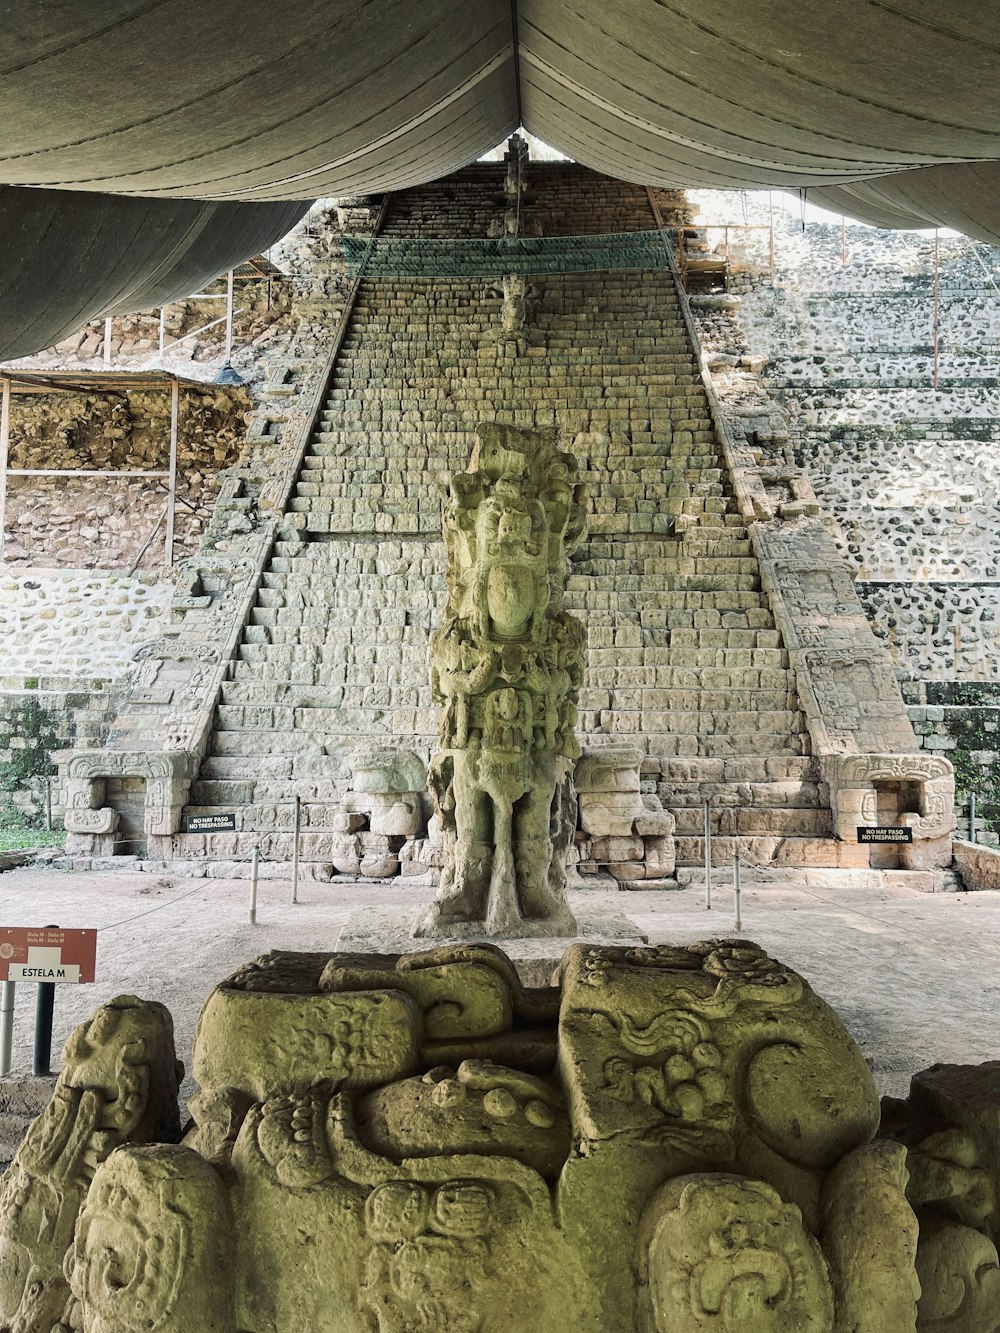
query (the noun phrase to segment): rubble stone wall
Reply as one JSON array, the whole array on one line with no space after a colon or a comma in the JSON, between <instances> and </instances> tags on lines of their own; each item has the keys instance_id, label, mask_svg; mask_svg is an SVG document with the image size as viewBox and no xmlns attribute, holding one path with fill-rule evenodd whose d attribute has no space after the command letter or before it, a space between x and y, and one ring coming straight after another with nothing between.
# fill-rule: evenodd
<instances>
[{"instance_id":1,"label":"rubble stone wall","mask_svg":"<svg viewBox=\"0 0 1000 1333\"><path fill-rule=\"evenodd\" d=\"M152 625L170 602L172 581L158 572L118 573L63 569L34 569L0 575L0 680L5 689L36 688L27 682L42 677L63 679L69 682L113 680L127 668L136 644L149 634Z\"/></svg>"},{"instance_id":2,"label":"rubble stone wall","mask_svg":"<svg viewBox=\"0 0 1000 1333\"><path fill-rule=\"evenodd\" d=\"M824 512L834 520L873 630L891 652L921 745L954 761L960 790L974 786L984 807L993 801L1000 774L1000 696L1000 526L996 505L1000 432L1000 392L996 368L1000 311L1000 252L956 235L937 240L938 384L934 387L934 234L891 232L833 222L800 222L775 207L774 273L768 271L767 232L730 233L735 262L728 286L732 309L701 309L700 330L720 396L766 464L804 468ZM768 195L693 191L705 221L767 222L772 215ZM962 691L978 687L983 698L971 704ZM709 245L722 245L722 232L708 232Z\"/></svg>"},{"instance_id":3,"label":"rubble stone wall","mask_svg":"<svg viewBox=\"0 0 1000 1333\"><path fill-rule=\"evenodd\" d=\"M0 733L13 735L17 744L21 708L31 699L43 709L58 743L56 748L84 748L102 744L121 700L135 648L149 635L168 605L173 591L173 581L157 572L124 573L63 569L43 569L0 574ZM39 810L40 790L31 789L14 798L25 808ZM0 761L11 758L10 751L0 748ZM58 819L60 807L55 799L53 809Z\"/></svg>"},{"instance_id":4,"label":"rubble stone wall","mask_svg":"<svg viewBox=\"0 0 1000 1333\"><path fill-rule=\"evenodd\" d=\"M154 569L163 561L163 518L167 501L167 479L116 477L77 478L28 476L8 479L4 558L7 565L119 569L139 560L143 568ZM23 468L165 471L169 458L170 392L138 392L115 396L77 393L14 396L11 417L10 467ZM251 400L243 388L220 388L214 392L182 392L180 398L175 549L178 556L195 549L215 501L218 471L236 460L245 434L245 415Z\"/></svg>"}]
</instances>

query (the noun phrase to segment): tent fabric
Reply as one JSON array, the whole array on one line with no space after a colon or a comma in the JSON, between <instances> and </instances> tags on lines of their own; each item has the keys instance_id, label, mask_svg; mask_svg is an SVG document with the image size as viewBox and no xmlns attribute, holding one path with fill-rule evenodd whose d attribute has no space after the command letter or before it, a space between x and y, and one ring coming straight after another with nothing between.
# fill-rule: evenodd
<instances>
[{"instance_id":1,"label":"tent fabric","mask_svg":"<svg viewBox=\"0 0 1000 1333\"><path fill-rule=\"evenodd\" d=\"M1000 159L1000 8L991 0L942 7L938 0L837 0L820 6L789 0L426 0L285 0L80 0L2 0L5 44L0 59L0 182L139 195L258 200L399 188L445 175L499 142L521 120L529 131L599 171L652 184L789 187L835 185L953 161Z\"/></svg>"},{"instance_id":2,"label":"tent fabric","mask_svg":"<svg viewBox=\"0 0 1000 1333\"><path fill-rule=\"evenodd\" d=\"M880 226L947 225L984 240L1000 241L1000 6L989 0L946 6L935 0L613 0L283 0L0 0L0 331L0 357L39 349L90 317L168 301L257 250L309 198L406 188L446 175L494 146L519 125L598 172L651 185L806 189L813 200Z\"/></svg>"},{"instance_id":3,"label":"tent fabric","mask_svg":"<svg viewBox=\"0 0 1000 1333\"><path fill-rule=\"evenodd\" d=\"M812 202L878 227L926 228L933 226L949 227L991 245L1000 245L1000 163L961 163L904 172L844 187L809 190L808 197Z\"/></svg>"},{"instance_id":4,"label":"tent fabric","mask_svg":"<svg viewBox=\"0 0 1000 1333\"><path fill-rule=\"evenodd\" d=\"M119 193L224 199L293 199L400 187L440 177L485 152L518 126L510 0L339 0L321 4L307 0L83 0L71 6L63 0L3 0L3 51L0 57L0 182Z\"/></svg>"},{"instance_id":5,"label":"tent fabric","mask_svg":"<svg viewBox=\"0 0 1000 1333\"><path fill-rule=\"evenodd\" d=\"M134 199L80 192L0 187L0 360L15 359L51 346L91 319L153 307L184 296L225 270L260 252L286 233L308 208L308 203L252 204L217 204L198 201Z\"/></svg>"}]
</instances>

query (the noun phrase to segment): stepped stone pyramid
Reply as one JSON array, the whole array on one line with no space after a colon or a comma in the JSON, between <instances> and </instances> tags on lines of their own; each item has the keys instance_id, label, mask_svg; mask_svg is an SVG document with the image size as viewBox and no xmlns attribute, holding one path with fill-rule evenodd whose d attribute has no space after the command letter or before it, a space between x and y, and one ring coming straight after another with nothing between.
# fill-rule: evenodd
<instances>
[{"instance_id":1,"label":"stepped stone pyramid","mask_svg":"<svg viewBox=\"0 0 1000 1333\"><path fill-rule=\"evenodd\" d=\"M519 356L498 343L501 297L487 282L452 279L377 279L363 282L290 503L218 707L210 748L192 792L193 811L240 807L242 831L214 837L215 855L247 856L248 834L271 831L270 855L289 856L289 799L298 794L305 804L303 856L318 859L350 775L344 763L363 740L389 739L429 756L436 727L427 662L428 635L443 614L444 584L441 507L445 474L465 466L479 421L554 429L580 459L590 500L589 538L570 569L567 604L588 626L588 654L579 728L583 745L619 742L642 748L644 785L677 814L680 860L700 858L704 798L712 797L720 858L735 850L768 861L783 840L830 837L830 813L822 805L786 654L761 590L758 566L729 484L671 273L622 271L539 278L527 346ZM646 191L562 166L532 166L532 216L547 234L649 230L655 223ZM497 168L474 167L444 182L394 196L381 235L439 238L484 235L496 210Z\"/></svg>"}]
</instances>

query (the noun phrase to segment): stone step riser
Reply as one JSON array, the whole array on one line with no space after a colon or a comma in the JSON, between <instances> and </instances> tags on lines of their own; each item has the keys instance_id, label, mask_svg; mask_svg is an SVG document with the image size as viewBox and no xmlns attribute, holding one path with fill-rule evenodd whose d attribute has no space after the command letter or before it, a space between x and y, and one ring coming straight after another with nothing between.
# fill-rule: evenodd
<instances>
[{"instance_id":1,"label":"stone step riser","mask_svg":"<svg viewBox=\"0 0 1000 1333\"><path fill-rule=\"evenodd\" d=\"M780 671L704 672L714 680L704 682L701 690L696 683L703 674L683 669L634 668L625 681L610 676L605 690L598 686L585 686L580 696L585 707L592 707L598 696L610 695L610 690L633 687L654 689L660 694L698 694L700 698L712 697L711 707L724 707L731 697L744 711L752 711L751 695L772 699L771 709L796 711L796 698L789 673ZM222 702L226 705L317 707L332 706L334 691L348 687L358 688L384 684L414 689L409 675L397 666L373 676L370 665L340 663L341 685L331 684L330 667L313 668L308 681L293 681L271 673L264 678L248 668L243 674L236 674L237 667L249 668L249 663L235 665L233 679L222 684Z\"/></svg>"},{"instance_id":2,"label":"stone step riser","mask_svg":"<svg viewBox=\"0 0 1000 1333\"><path fill-rule=\"evenodd\" d=\"M815 758L798 756L762 757L755 755L746 755L730 759L724 759L651 757L643 762L642 777L655 777L659 781L689 785L747 783L786 783L819 782L819 763Z\"/></svg>"},{"instance_id":3,"label":"stone step riser","mask_svg":"<svg viewBox=\"0 0 1000 1333\"><path fill-rule=\"evenodd\" d=\"M417 748L420 736L433 738L436 732L437 710L386 710L378 717L378 709L352 714L341 711L339 732L323 729L275 733L218 731L213 734L209 756L213 758L238 758L246 760L247 769L232 776L253 777L253 764L259 759L308 755L320 749L348 754L364 740L377 737L386 742L404 735L408 748ZM633 731L602 732L602 739L611 735L622 744L636 745L646 752L665 757L737 758L744 756L750 746L758 756L801 755L808 753L808 739L802 732L756 732L752 735L720 733L698 735L681 733L651 734L637 725ZM384 725L384 731L373 732L374 723ZM203 768L203 776L217 776Z\"/></svg>"},{"instance_id":4,"label":"stone step riser","mask_svg":"<svg viewBox=\"0 0 1000 1333\"><path fill-rule=\"evenodd\" d=\"M764 807L732 807L723 809L713 808L711 815L711 829L714 837L763 836L832 838L832 813L827 809ZM702 838L704 829L703 808L670 807L676 818L676 836Z\"/></svg>"},{"instance_id":5,"label":"stone step riser","mask_svg":"<svg viewBox=\"0 0 1000 1333\"><path fill-rule=\"evenodd\" d=\"M717 808L730 809L740 807L798 809L826 809L825 793L816 782L791 780L781 781L731 780L727 782L680 783L660 779L651 782L651 786L664 806L674 811L685 810L697 810L699 819L703 820L705 801L710 802L714 818Z\"/></svg>"}]
</instances>

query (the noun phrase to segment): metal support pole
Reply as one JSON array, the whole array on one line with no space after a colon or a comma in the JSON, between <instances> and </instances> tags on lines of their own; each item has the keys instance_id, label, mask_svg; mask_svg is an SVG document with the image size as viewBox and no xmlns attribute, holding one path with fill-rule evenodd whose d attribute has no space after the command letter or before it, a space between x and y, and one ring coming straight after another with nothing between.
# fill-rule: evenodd
<instances>
[{"instance_id":1,"label":"metal support pole","mask_svg":"<svg viewBox=\"0 0 1000 1333\"><path fill-rule=\"evenodd\" d=\"M301 797L296 794L294 805L293 842L292 865L292 904L298 904L298 898L301 819Z\"/></svg>"},{"instance_id":2,"label":"metal support pole","mask_svg":"<svg viewBox=\"0 0 1000 1333\"><path fill-rule=\"evenodd\" d=\"M110 367L111 363L111 345L112 323L112 317L108 316L104 322L104 338L103 361L106 368Z\"/></svg>"},{"instance_id":3,"label":"metal support pole","mask_svg":"<svg viewBox=\"0 0 1000 1333\"><path fill-rule=\"evenodd\" d=\"M937 391L939 384L939 245L939 237L937 227L935 231L934 252L933 310L933 388Z\"/></svg>"},{"instance_id":4,"label":"metal support pole","mask_svg":"<svg viewBox=\"0 0 1000 1333\"><path fill-rule=\"evenodd\" d=\"M168 480L168 498L164 553L165 562L168 567L173 565L175 524L179 407L179 381L175 376L171 386L170 438L169 451Z\"/></svg>"},{"instance_id":5,"label":"metal support pole","mask_svg":"<svg viewBox=\"0 0 1000 1333\"><path fill-rule=\"evenodd\" d=\"M33 1062L33 1075L44 1077L50 1075L52 1034L55 988L55 982L39 982L37 988Z\"/></svg>"},{"instance_id":6,"label":"metal support pole","mask_svg":"<svg viewBox=\"0 0 1000 1333\"><path fill-rule=\"evenodd\" d=\"M706 909L711 911L712 903L712 842L711 819L711 801L707 799L704 803L704 839L706 894Z\"/></svg>"},{"instance_id":7,"label":"metal support pole","mask_svg":"<svg viewBox=\"0 0 1000 1333\"><path fill-rule=\"evenodd\" d=\"M742 929L741 908L741 871L740 858L737 853L734 857L733 868L733 881L735 900L735 916L734 929L738 932Z\"/></svg>"},{"instance_id":8,"label":"metal support pole","mask_svg":"<svg viewBox=\"0 0 1000 1333\"><path fill-rule=\"evenodd\" d=\"M231 362L233 339L234 278L234 271L230 269L227 276L227 299L226 322L225 355L226 365Z\"/></svg>"},{"instance_id":9,"label":"metal support pole","mask_svg":"<svg viewBox=\"0 0 1000 1333\"><path fill-rule=\"evenodd\" d=\"M163 355L165 346L165 307L161 306L159 314L159 343L158 348L160 357Z\"/></svg>"},{"instance_id":10,"label":"metal support pole","mask_svg":"<svg viewBox=\"0 0 1000 1333\"><path fill-rule=\"evenodd\" d=\"M51 776L47 776L45 782L45 805L46 827L48 832L52 832L52 781Z\"/></svg>"},{"instance_id":11,"label":"metal support pole","mask_svg":"<svg viewBox=\"0 0 1000 1333\"><path fill-rule=\"evenodd\" d=\"M259 864L259 848L255 846L252 853L251 868L251 885L249 919L249 923L255 926L257 922L257 899Z\"/></svg>"},{"instance_id":12,"label":"metal support pole","mask_svg":"<svg viewBox=\"0 0 1000 1333\"><path fill-rule=\"evenodd\" d=\"M12 981L4 981L0 990L0 1077L5 1077L10 1073L12 1065L13 1025L15 990L16 983Z\"/></svg>"},{"instance_id":13,"label":"metal support pole","mask_svg":"<svg viewBox=\"0 0 1000 1333\"><path fill-rule=\"evenodd\" d=\"M6 377L3 381L2 394L0 401L0 559L2 559L5 533L5 518L9 455L9 441L11 390L11 381Z\"/></svg>"},{"instance_id":14,"label":"metal support pole","mask_svg":"<svg viewBox=\"0 0 1000 1333\"><path fill-rule=\"evenodd\" d=\"M976 827L977 811L977 797L975 792L971 792L969 803L969 841L973 843L977 841Z\"/></svg>"}]
</instances>

